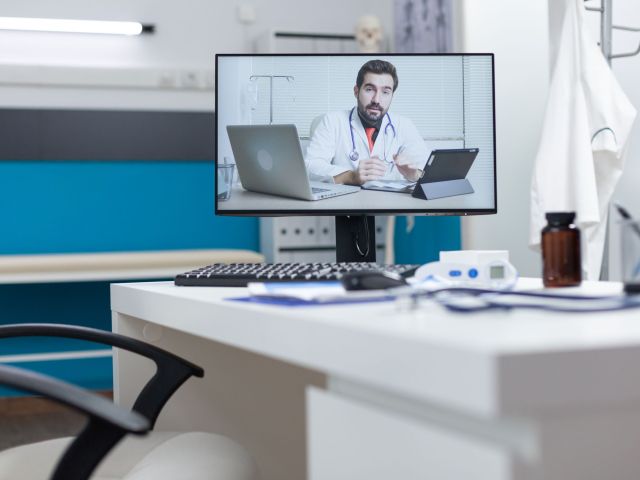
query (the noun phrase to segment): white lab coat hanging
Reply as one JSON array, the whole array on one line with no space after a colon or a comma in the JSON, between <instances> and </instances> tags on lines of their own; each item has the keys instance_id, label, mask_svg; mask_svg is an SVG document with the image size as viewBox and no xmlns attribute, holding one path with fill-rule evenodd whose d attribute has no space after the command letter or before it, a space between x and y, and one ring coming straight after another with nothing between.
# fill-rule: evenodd
<instances>
[{"instance_id":1,"label":"white lab coat hanging","mask_svg":"<svg viewBox=\"0 0 640 480\"><path fill-rule=\"evenodd\" d=\"M636 112L621 88L597 45L584 26L583 18L584 10L583 0L568 0L558 47L558 53L552 76L541 140L534 167L531 194L530 246L539 247L541 230L546 222L544 213L552 211L576 211L576 221L582 232L582 254L584 277L589 280L597 280L600 274L606 233L608 206L624 165L624 153Z\"/></svg>"}]
</instances>

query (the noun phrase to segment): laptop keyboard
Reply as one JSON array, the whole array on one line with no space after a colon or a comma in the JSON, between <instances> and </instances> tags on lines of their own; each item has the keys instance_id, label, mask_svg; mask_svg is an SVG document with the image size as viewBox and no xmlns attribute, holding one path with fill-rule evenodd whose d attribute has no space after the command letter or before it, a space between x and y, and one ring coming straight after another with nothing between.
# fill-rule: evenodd
<instances>
[{"instance_id":1,"label":"laptop keyboard","mask_svg":"<svg viewBox=\"0 0 640 480\"><path fill-rule=\"evenodd\" d=\"M345 272L371 270L382 272L393 272L406 278L412 276L419 264L398 264L384 265L373 263L346 262L348 263L292 263L268 264L264 263L236 264L214 264L184 273L175 277L175 284L185 286L226 286L230 287L245 286L250 282L314 281L325 280L339 280Z\"/></svg>"}]
</instances>

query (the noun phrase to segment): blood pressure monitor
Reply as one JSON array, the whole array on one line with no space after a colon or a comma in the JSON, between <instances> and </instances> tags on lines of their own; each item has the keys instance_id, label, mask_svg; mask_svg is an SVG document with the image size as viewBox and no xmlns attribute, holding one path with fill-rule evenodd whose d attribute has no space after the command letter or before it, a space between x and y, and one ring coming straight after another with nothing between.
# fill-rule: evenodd
<instances>
[{"instance_id":1,"label":"blood pressure monitor","mask_svg":"<svg viewBox=\"0 0 640 480\"><path fill-rule=\"evenodd\" d=\"M480 256L477 252L447 252L446 261L441 254L441 261L428 263L418 268L411 283L416 286L427 283L438 283L444 286L453 286L483 288L503 290L510 289L515 285L518 276L515 267L501 254L488 255L489 252L481 252Z\"/></svg>"}]
</instances>

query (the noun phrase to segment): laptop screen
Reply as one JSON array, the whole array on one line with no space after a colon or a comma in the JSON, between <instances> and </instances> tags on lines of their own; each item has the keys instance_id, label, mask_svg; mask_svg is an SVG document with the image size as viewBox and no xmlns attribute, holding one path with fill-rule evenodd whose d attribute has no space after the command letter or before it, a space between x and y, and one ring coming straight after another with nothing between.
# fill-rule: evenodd
<instances>
[{"instance_id":1,"label":"laptop screen","mask_svg":"<svg viewBox=\"0 0 640 480\"><path fill-rule=\"evenodd\" d=\"M420 213L425 214L476 214L496 212L496 181L493 54L328 55L216 55L216 213L234 215L319 215ZM435 186L439 196L412 195L416 189L437 173L432 183L447 182ZM441 162L460 160L460 155L447 155L447 151L459 152L474 151L465 159L464 178L460 178L460 167L448 166ZM437 150L440 156L438 168L429 168L428 161Z\"/></svg>"}]
</instances>

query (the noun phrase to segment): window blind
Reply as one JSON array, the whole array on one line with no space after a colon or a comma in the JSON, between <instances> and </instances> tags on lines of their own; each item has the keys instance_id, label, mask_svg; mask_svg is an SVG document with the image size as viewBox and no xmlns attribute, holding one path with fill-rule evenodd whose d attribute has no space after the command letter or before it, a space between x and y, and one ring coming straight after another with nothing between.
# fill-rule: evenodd
<instances>
[{"instance_id":1,"label":"window blind","mask_svg":"<svg viewBox=\"0 0 640 480\"><path fill-rule=\"evenodd\" d=\"M494 174L494 140L493 107L492 62L490 56L464 56L464 135L466 148L479 148L479 153L474 163L471 173L474 179L484 179L492 182Z\"/></svg>"},{"instance_id":2,"label":"window blind","mask_svg":"<svg viewBox=\"0 0 640 480\"><path fill-rule=\"evenodd\" d=\"M347 110L356 105L353 90L358 70L368 59L381 58L394 64L398 73L399 84L389 112L392 118L395 112L411 119L425 139L462 139L464 134L463 57L459 56L386 57L382 56L373 57L329 56L324 57L303 56L252 57L252 75L289 75L294 77L293 83L279 78L273 79L273 123L295 123L302 138L308 136L311 123L315 117L336 110ZM270 104L269 78L258 78L257 83L258 99L256 107L252 112L252 124L268 124Z\"/></svg>"}]
</instances>

